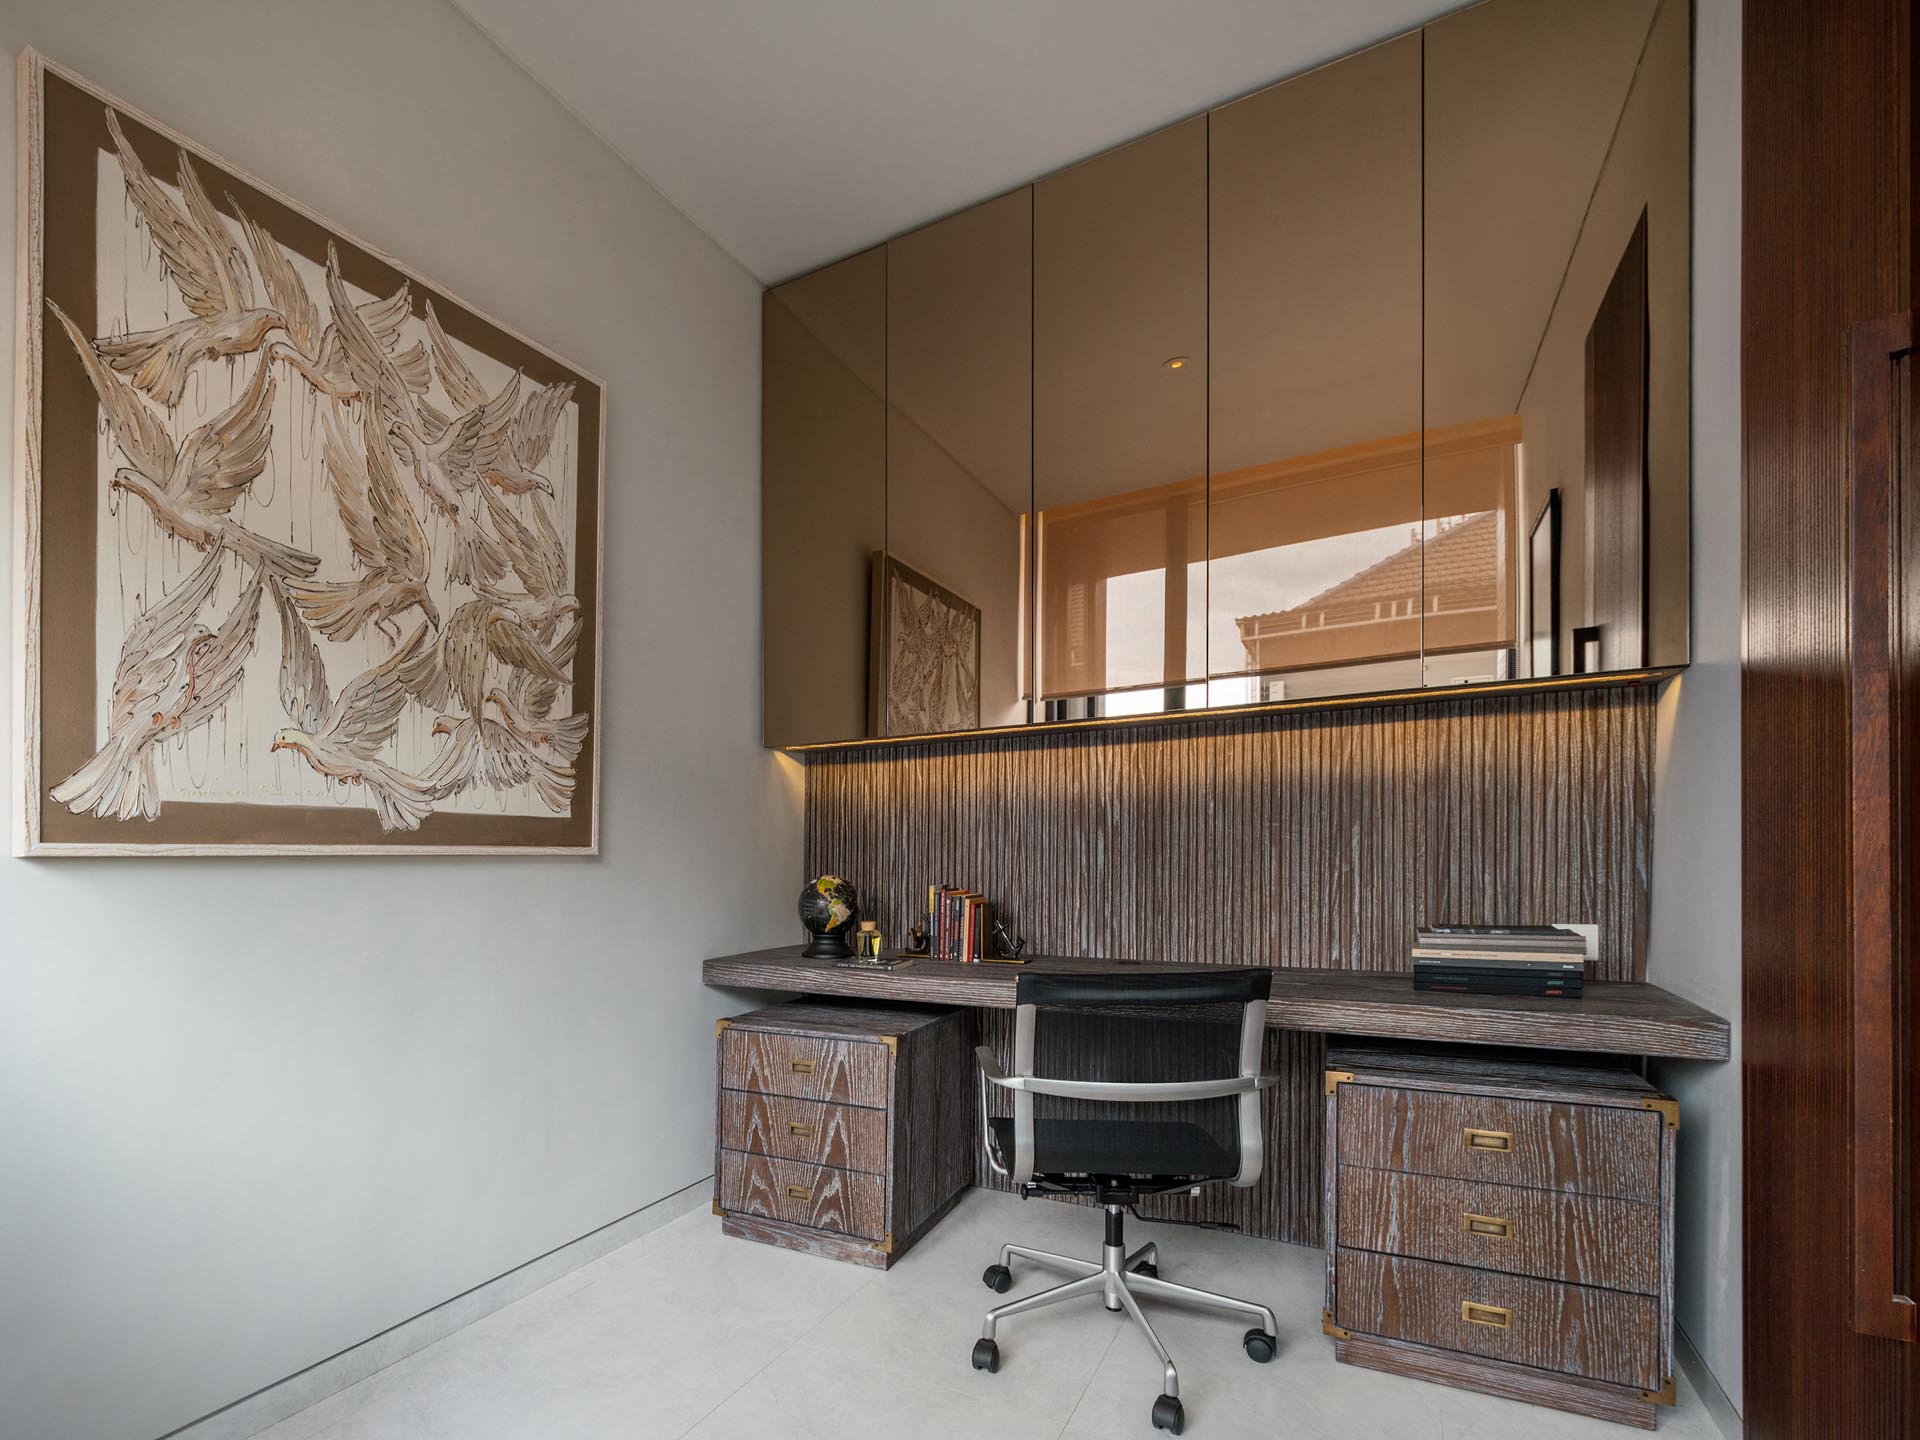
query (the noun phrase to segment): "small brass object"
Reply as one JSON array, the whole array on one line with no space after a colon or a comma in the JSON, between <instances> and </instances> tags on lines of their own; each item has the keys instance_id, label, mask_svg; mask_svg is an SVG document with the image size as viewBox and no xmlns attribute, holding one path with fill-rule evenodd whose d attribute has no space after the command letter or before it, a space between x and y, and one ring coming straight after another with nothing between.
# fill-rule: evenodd
<instances>
[{"instance_id":1,"label":"small brass object","mask_svg":"<svg viewBox=\"0 0 1920 1440\"><path fill-rule=\"evenodd\" d=\"M1494 1306L1463 1300L1461 1304L1461 1319L1468 1323L1503 1329L1510 1328L1513 1313L1509 1308Z\"/></svg>"},{"instance_id":2,"label":"small brass object","mask_svg":"<svg viewBox=\"0 0 1920 1440\"><path fill-rule=\"evenodd\" d=\"M812 1125L796 1122L788 1122L787 1129L789 1135L799 1138L809 1138L814 1134Z\"/></svg>"},{"instance_id":3,"label":"small brass object","mask_svg":"<svg viewBox=\"0 0 1920 1440\"><path fill-rule=\"evenodd\" d=\"M811 1192L809 1188L790 1184L785 1187L785 1194L787 1198L798 1201L807 1202L811 1201Z\"/></svg>"},{"instance_id":4,"label":"small brass object","mask_svg":"<svg viewBox=\"0 0 1920 1440\"><path fill-rule=\"evenodd\" d=\"M1660 1390L1643 1389L1639 1392L1642 1399L1653 1404L1674 1406L1677 1402L1675 1377L1669 1376Z\"/></svg>"},{"instance_id":5,"label":"small brass object","mask_svg":"<svg viewBox=\"0 0 1920 1440\"><path fill-rule=\"evenodd\" d=\"M1465 1149L1491 1151L1510 1152L1513 1147L1513 1138L1511 1133L1466 1127L1463 1132L1463 1144Z\"/></svg>"},{"instance_id":6,"label":"small brass object","mask_svg":"<svg viewBox=\"0 0 1920 1440\"><path fill-rule=\"evenodd\" d=\"M810 1061L795 1060L790 1062L790 1071L795 1074L810 1075L814 1073L814 1064Z\"/></svg>"},{"instance_id":7,"label":"small brass object","mask_svg":"<svg viewBox=\"0 0 1920 1440\"><path fill-rule=\"evenodd\" d=\"M1512 1226L1506 1219L1468 1213L1463 1215L1463 1228L1466 1233L1496 1238L1512 1238Z\"/></svg>"},{"instance_id":8,"label":"small brass object","mask_svg":"<svg viewBox=\"0 0 1920 1440\"><path fill-rule=\"evenodd\" d=\"M890 1232L882 1239L874 1243L873 1248L882 1253L891 1254L894 1248L894 1238Z\"/></svg>"},{"instance_id":9,"label":"small brass object","mask_svg":"<svg viewBox=\"0 0 1920 1440\"><path fill-rule=\"evenodd\" d=\"M1645 1099L1640 1102L1642 1109L1659 1112L1664 1118L1666 1130L1677 1131L1679 1124L1679 1102L1675 1099L1663 1097L1655 1099Z\"/></svg>"},{"instance_id":10,"label":"small brass object","mask_svg":"<svg viewBox=\"0 0 1920 1440\"><path fill-rule=\"evenodd\" d=\"M716 1021L715 1032L717 1038L733 1025L732 1019L723 1018Z\"/></svg>"},{"instance_id":11,"label":"small brass object","mask_svg":"<svg viewBox=\"0 0 1920 1440\"><path fill-rule=\"evenodd\" d=\"M897 1057L899 1040L897 1036L880 1036L877 1041L887 1048L891 1056Z\"/></svg>"},{"instance_id":12,"label":"small brass object","mask_svg":"<svg viewBox=\"0 0 1920 1440\"><path fill-rule=\"evenodd\" d=\"M1323 1333L1345 1341L1352 1338L1350 1331L1336 1324L1331 1310L1323 1309L1322 1325Z\"/></svg>"},{"instance_id":13,"label":"small brass object","mask_svg":"<svg viewBox=\"0 0 1920 1440\"><path fill-rule=\"evenodd\" d=\"M1329 1069L1324 1072L1324 1093L1328 1095L1334 1094L1339 1084L1353 1081L1354 1075L1350 1072Z\"/></svg>"}]
</instances>

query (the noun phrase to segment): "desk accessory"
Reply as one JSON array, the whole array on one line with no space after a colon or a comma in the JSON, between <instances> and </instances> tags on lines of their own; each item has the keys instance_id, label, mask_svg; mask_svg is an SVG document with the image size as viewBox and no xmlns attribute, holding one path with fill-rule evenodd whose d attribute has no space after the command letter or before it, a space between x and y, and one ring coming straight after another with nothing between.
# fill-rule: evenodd
<instances>
[{"instance_id":1,"label":"desk accessory","mask_svg":"<svg viewBox=\"0 0 1920 1440\"><path fill-rule=\"evenodd\" d=\"M866 957L857 955L852 958L833 961L833 968L855 970L875 970L890 971L907 967L913 964L914 957L902 954L888 956L880 955Z\"/></svg>"},{"instance_id":2,"label":"desk accessory","mask_svg":"<svg viewBox=\"0 0 1920 1440\"><path fill-rule=\"evenodd\" d=\"M812 939L801 954L806 958L847 959L853 956L846 939L858 916L858 899L854 887L842 877L830 874L817 877L802 890L798 906L799 917Z\"/></svg>"},{"instance_id":3,"label":"desk accessory","mask_svg":"<svg viewBox=\"0 0 1920 1440\"><path fill-rule=\"evenodd\" d=\"M997 953L986 958L1006 963L1026 963L1021 958L1027 942L1025 937L1016 937L1012 935L1003 919L996 919L992 927L992 936L994 947Z\"/></svg>"},{"instance_id":4,"label":"desk accessory","mask_svg":"<svg viewBox=\"0 0 1920 1440\"><path fill-rule=\"evenodd\" d=\"M883 944L883 938L876 921L862 920L858 924L853 936L855 954L857 958L872 960L879 959Z\"/></svg>"}]
</instances>

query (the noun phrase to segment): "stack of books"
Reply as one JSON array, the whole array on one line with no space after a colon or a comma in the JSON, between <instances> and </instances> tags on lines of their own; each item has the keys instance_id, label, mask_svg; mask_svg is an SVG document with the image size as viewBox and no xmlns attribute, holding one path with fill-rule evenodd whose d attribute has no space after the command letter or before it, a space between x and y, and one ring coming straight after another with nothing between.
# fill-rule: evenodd
<instances>
[{"instance_id":1,"label":"stack of books","mask_svg":"<svg viewBox=\"0 0 1920 1440\"><path fill-rule=\"evenodd\" d=\"M1412 953L1416 990L1475 994L1578 998L1582 992L1585 969L1585 940L1579 933L1556 926L1494 926L1442 925L1419 929Z\"/></svg>"},{"instance_id":2,"label":"stack of books","mask_svg":"<svg viewBox=\"0 0 1920 1440\"><path fill-rule=\"evenodd\" d=\"M987 957L993 924L992 905L980 893L949 886L931 886L929 890L929 910L930 920L929 953L932 958L970 963L980 961Z\"/></svg>"}]
</instances>

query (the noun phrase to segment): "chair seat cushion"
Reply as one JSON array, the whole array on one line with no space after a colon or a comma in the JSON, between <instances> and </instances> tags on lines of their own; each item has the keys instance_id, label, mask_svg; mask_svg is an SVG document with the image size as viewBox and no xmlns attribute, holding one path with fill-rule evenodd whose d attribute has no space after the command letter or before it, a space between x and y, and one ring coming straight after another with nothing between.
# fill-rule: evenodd
<instances>
[{"instance_id":1,"label":"chair seat cushion","mask_svg":"<svg viewBox=\"0 0 1920 1440\"><path fill-rule=\"evenodd\" d=\"M1190 1176L1196 1179L1227 1179L1239 1172L1239 1154L1190 1121L1038 1119L1035 1123L1035 1174L1137 1176ZM997 1164L1012 1169L1015 1149L1012 1117L991 1117L988 1132Z\"/></svg>"}]
</instances>

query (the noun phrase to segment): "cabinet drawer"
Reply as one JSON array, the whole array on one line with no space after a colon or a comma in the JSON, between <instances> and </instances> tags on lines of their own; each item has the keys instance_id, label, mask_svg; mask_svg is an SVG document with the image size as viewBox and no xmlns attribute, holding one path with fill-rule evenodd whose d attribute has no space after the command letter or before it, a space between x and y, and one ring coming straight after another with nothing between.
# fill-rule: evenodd
<instances>
[{"instance_id":1,"label":"cabinet drawer","mask_svg":"<svg viewBox=\"0 0 1920 1440\"><path fill-rule=\"evenodd\" d=\"M874 1174L885 1174L887 1151L887 1111L741 1091L725 1090L720 1095L720 1144L722 1148Z\"/></svg>"},{"instance_id":2,"label":"cabinet drawer","mask_svg":"<svg viewBox=\"0 0 1920 1440\"><path fill-rule=\"evenodd\" d=\"M1658 1199L1663 1118L1658 1111L1354 1083L1338 1086L1338 1160L1341 1164L1647 1201Z\"/></svg>"},{"instance_id":3,"label":"cabinet drawer","mask_svg":"<svg viewBox=\"0 0 1920 1440\"><path fill-rule=\"evenodd\" d=\"M878 1108L887 1107L893 1055L883 1043L749 1030L732 1025L720 1032L720 1075L723 1088Z\"/></svg>"},{"instance_id":4,"label":"cabinet drawer","mask_svg":"<svg viewBox=\"0 0 1920 1440\"><path fill-rule=\"evenodd\" d=\"M1658 1304L1652 1297L1498 1274L1477 1269L1340 1249L1337 1255L1336 1324L1354 1333L1389 1338L1645 1390L1661 1389Z\"/></svg>"},{"instance_id":5,"label":"cabinet drawer","mask_svg":"<svg viewBox=\"0 0 1920 1440\"><path fill-rule=\"evenodd\" d=\"M1659 1287L1660 1228L1658 1207L1648 1202L1345 1166L1337 1178L1337 1245L1501 1272L1654 1295Z\"/></svg>"},{"instance_id":6,"label":"cabinet drawer","mask_svg":"<svg viewBox=\"0 0 1920 1440\"><path fill-rule=\"evenodd\" d=\"M885 1234L885 1182L880 1176L727 1150L720 1154L719 1205L726 1212L763 1217L864 1238L879 1239Z\"/></svg>"}]
</instances>

